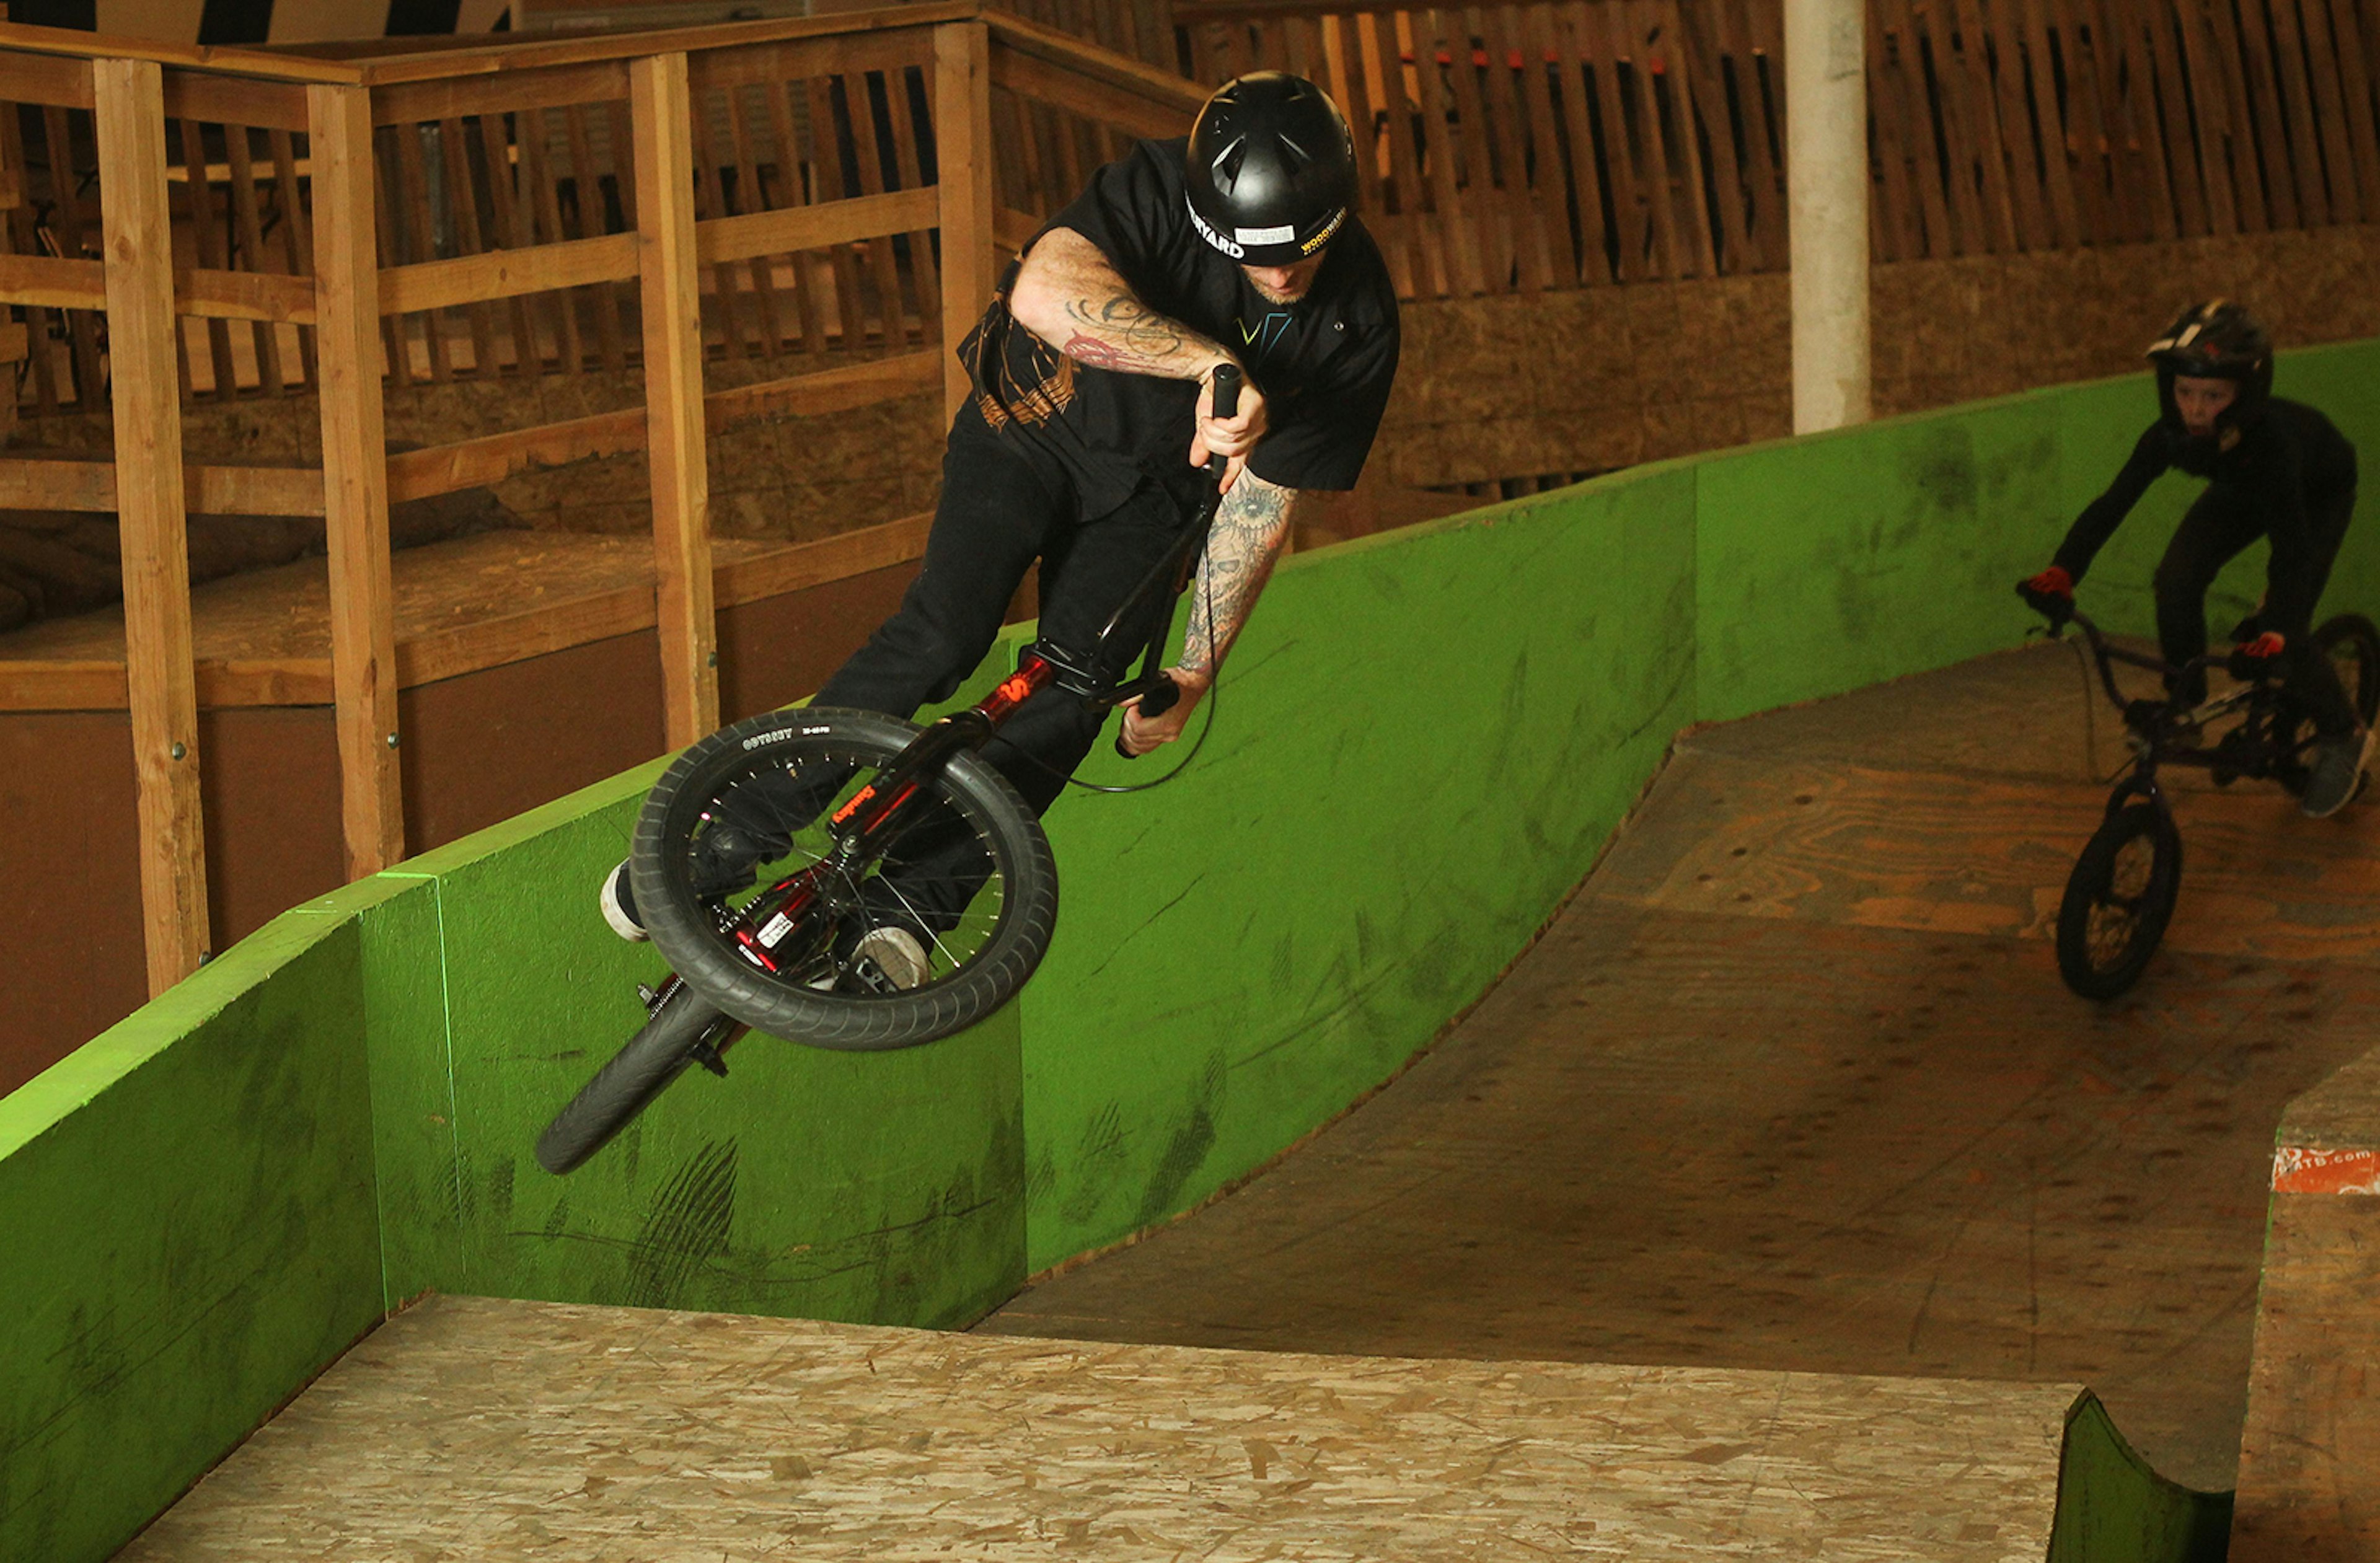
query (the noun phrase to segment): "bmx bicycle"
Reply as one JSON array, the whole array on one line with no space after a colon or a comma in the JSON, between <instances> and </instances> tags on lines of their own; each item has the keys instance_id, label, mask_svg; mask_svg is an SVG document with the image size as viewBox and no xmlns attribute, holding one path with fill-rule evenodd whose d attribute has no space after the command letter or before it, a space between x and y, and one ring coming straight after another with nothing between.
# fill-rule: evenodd
<instances>
[{"instance_id":1,"label":"bmx bicycle","mask_svg":"<svg viewBox=\"0 0 2380 1563\"><path fill-rule=\"evenodd\" d=\"M2056 942L2060 976L2075 993L2093 1000L2112 1000L2133 987L2156 951L2178 901L2182 866L2182 842L2157 773L2167 765L2204 769L2218 786L2241 779L2272 780L2293 795L2303 793L2311 774L2310 756L2317 742L2313 720L2281 685L2281 669L2236 656L2206 655L2180 666L2112 644L2097 625L2064 599L2025 592L2026 600L2047 618L2053 639L2070 623L2082 633L2107 696L2121 714L2131 757L2119 772L2101 822L2073 865L2060 903ZM2331 659L2360 721L2370 727L2380 709L2380 631L2363 615L2342 614L2325 622L2312 634L2313 648ZM2179 698L2127 698L2115 675L2117 663L2164 675L2172 688L2202 670L2224 665L2243 683L2193 708Z\"/></svg>"},{"instance_id":2,"label":"bmx bicycle","mask_svg":"<svg viewBox=\"0 0 2380 1563\"><path fill-rule=\"evenodd\" d=\"M1037 968L1054 929L1058 883L1052 852L1033 809L978 753L1027 697L1053 686L1104 710L1135 699L1151 717L1174 706L1181 690L1161 670L1172 614L1159 613L1144 645L1117 647L1123 625L1160 597L1169 601L1188 585L1214 522L1226 460L1215 455L1196 516L1086 648L1036 641L985 699L924 726L872 711L812 707L770 712L724 728L685 750L650 792L635 826L628 857L631 890L651 941L673 970L660 987L638 986L649 1019L548 1125L535 1145L539 1163L558 1175L583 1164L690 1066L724 1076L726 1050L749 1029L836 1050L893 1050L945 1037L998 1009ZM864 948L869 933L889 924L909 930L927 957L920 981L896 984ZM1215 416L1235 413L1241 373L1226 364L1214 374ZM1121 677L1136 648L1139 672Z\"/></svg>"}]
</instances>

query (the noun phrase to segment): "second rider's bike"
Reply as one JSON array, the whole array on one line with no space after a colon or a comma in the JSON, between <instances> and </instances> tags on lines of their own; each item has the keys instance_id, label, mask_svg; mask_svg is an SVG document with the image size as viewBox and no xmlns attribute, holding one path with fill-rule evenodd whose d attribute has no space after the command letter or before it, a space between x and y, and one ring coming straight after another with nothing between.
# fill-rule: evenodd
<instances>
[{"instance_id":1,"label":"second rider's bike","mask_svg":"<svg viewBox=\"0 0 2380 1563\"><path fill-rule=\"evenodd\" d=\"M2129 990L2143 975L2164 936L2180 894L2182 841L2157 774L2163 766L2205 769L2219 786L2240 779L2272 780L2294 795L2305 791L2318 738L2313 720L2282 685L2276 659L2204 656L2179 667L2116 645L2067 599L2027 592L2027 600L2048 617L2053 637L2070 622L2082 634L2107 696L2121 714L2131 757L2118 775L2100 825L2075 860L2061 903L2056 934L2059 973L2071 990L2089 999L2108 1000ZM2380 710L2380 633L2363 615L2343 614L2325 622L2313 635L2313 647L2331 660L2360 721L2369 727ZM2204 670L2224 665L2245 681L2226 694L2192 707L2176 697L2127 698L2114 674L2118 663L2155 672L2172 688L2187 686Z\"/></svg>"},{"instance_id":2,"label":"second rider's bike","mask_svg":"<svg viewBox=\"0 0 2380 1563\"><path fill-rule=\"evenodd\" d=\"M844 1051L908 1048L951 1035L997 1010L1038 967L1055 926L1058 878L1050 845L1030 806L978 751L1027 698L1051 686L1105 709L1137 698L1144 715L1157 716L1177 702L1180 689L1160 671L1172 615L1159 613L1145 646L1113 647L1121 626L1160 593L1169 601L1191 581L1218 506L1224 458L1215 456L1199 513L1087 647L1035 642L988 697L924 727L880 713L821 707L774 711L725 728L685 750L652 790L637 821L628 857L632 895L652 942L673 970L660 987L640 987L649 1021L553 1119L535 1146L540 1164L558 1174L581 1165L690 1066L725 1075L725 1052L747 1029ZM892 926L911 934L927 957L917 981L895 981L868 948L870 933ZM1235 414L1240 373L1225 365L1214 374L1215 416ZM1138 675L1119 676L1137 648Z\"/></svg>"}]
</instances>

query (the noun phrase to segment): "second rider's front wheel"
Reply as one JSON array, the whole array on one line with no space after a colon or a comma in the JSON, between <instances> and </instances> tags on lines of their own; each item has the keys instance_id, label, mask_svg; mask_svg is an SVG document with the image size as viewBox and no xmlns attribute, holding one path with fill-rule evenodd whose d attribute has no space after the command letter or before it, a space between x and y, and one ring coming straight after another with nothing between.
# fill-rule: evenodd
<instances>
[{"instance_id":1,"label":"second rider's front wheel","mask_svg":"<svg viewBox=\"0 0 2380 1563\"><path fill-rule=\"evenodd\" d=\"M2146 799L2134 799L2113 811L2083 848L2069 878L2058 921L2057 946L2060 974L2073 992L2101 1001L2118 997L2134 985L2157 949L2178 900L2181 870L2181 841L2166 809Z\"/></svg>"},{"instance_id":2,"label":"second rider's front wheel","mask_svg":"<svg viewBox=\"0 0 2380 1563\"><path fill-rule=\"evenodd\" d=\"M816 707L765 714L720 731L684 752L654 788L638 821L629 855L633 898L654 945L679 975L722 1010L760 1032L822 1048L869 1051L918 1045L955 1032L997 1010L1037 967L1053 933L1058 894L1054 859L1036 817L1007 780L964 748L898 778L885 772L919 730L880 713ZM868 819L887 797L896 801L882 825L859 841L841 827Z\"/></svg>"}]
</instances>

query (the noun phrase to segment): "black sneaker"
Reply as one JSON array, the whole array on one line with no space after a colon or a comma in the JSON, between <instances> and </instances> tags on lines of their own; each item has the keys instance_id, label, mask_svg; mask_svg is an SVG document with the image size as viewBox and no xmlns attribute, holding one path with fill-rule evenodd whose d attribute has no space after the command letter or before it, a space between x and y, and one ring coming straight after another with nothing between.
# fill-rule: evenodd
<instances>
[{"instance_id":1,"label":"black sneaker","mask_svg":"<svg viewBox=\"0 0 2380 1563\"><path fill-rule=\"evenodd\" d=\"M2309 818L2326 818L2343 809L2360 792L2372 735L2367 729L2341 738L2326 740L2318 745L2311 774L2301 801L2301 812Z\"/></svg>"}]
</instances>

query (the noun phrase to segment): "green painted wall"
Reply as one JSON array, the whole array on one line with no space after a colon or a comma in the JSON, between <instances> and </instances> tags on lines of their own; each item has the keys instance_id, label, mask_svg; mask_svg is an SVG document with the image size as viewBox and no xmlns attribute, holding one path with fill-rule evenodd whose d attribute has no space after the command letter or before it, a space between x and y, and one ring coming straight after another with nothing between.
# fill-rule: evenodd
<instances>
[{"instance_id":1,"label":"green painted wall","mask_svg":"<svg viewBox=\"0 0 2380 1563\"><path fill-rule=\"evenodd\" d=\"M2227 1555L2233 1508L2232 1494L2194 1492L2156 1475L2121 1436L2095 1395L2085 1392L2069 1412L2061 1456L2058 1498L2046 1563L2222 1563Z\"/></svg>"},{"instance_id":2,"label":"green painted wall","mask_svg":"<svg viewBox=\"0 0 2380 1563\"><path fill-rule=\"evenodd\" d=\"M1019 1003L971 1034L906 1054L844 1056L754 1038L735 1050L730 1081L688 1078L616 1146L568 1181L545 1178L528 1157L537 1128L639 1020L632 985L659 968L588 915L588 888L621 853L649 766L294 911L0 1106L0 1557L102 1557L387 1307L427 1289L944 1325L978 1315L1033 1270L1164 1219L1253 1169L1388 1076L1490 984L1578 879L1682 726L1840 691L2017 643L2028 618L2010 592L2119 463L2152 409L2143 378L2066 389L1633 471L1569 491L1286 562L1233 660L1213 741L1181 782L1140 797L1072 797L1050 819L1065 880L1057 945ZM2147 573L2192 484L2162 484L2093 575L2084 598L2117 625L2145 627ZM2380 343L2293 355L2281 387L2328 406L2365 449L2380 450ZM2380 600L2380 531L2352 539L2331 602ZM2254 559L2226 579L2235 608L2254 595ZM1148 777L1101 754L1094 780Z\"/></svg>"}]
</instances>

